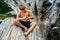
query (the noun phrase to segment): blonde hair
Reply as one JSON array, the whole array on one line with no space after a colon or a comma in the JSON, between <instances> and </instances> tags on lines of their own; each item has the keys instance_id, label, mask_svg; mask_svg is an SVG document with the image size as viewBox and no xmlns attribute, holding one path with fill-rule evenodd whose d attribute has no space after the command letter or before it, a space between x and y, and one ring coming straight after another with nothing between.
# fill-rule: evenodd
<instances>
[{"instance_id":1,"label":"blonde hair","mask_svg":"<svg viewBox=\"0 0 60 40\"><path fill-rule=\"evenodd\" d=\"M19 8L21 10L25 10L26 6L24 5L20 5Z\"/></svg>"}]
</instances>

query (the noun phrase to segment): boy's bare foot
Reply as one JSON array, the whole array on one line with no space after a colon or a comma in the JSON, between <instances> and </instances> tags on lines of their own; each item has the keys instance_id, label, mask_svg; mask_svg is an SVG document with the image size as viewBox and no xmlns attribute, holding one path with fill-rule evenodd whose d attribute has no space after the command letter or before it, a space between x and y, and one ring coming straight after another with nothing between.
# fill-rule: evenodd
<instances>
[{"instance_id":1,"label":"boy's bare foot","mask_svg":"<svg viewBox=\"0 0 60 40\"><path fill-rule=\"evenodd\" d=\"M27 37L29 33L27 32L25 32L24 35L25 36Z\"/></svg>"}]
</instances>

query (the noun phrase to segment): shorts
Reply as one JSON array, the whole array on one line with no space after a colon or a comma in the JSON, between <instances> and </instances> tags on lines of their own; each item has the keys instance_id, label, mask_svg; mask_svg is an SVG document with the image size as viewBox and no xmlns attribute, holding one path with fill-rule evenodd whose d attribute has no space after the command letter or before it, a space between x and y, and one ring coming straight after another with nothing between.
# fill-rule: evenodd
<instances>
[{"instance_id":1,"label":"shorts","mask_svg":"<svg viewBox=\"0 0 60 40\"><path fill-rule=\"evenodd\" d=\"M31 22L30 21L24 22L25 21L21 21L19 22L28 28L30 28L30 24Z\"/></svg>"}]
</instances>

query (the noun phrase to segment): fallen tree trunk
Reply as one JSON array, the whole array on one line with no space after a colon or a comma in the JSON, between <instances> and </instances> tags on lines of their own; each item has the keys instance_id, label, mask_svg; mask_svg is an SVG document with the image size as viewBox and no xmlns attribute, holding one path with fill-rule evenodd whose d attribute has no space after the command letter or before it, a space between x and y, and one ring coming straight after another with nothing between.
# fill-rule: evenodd
<instances>
[{"instance_id":1,"label":"fallen tree trunk","mask_svg":"<svg viewBox=\"0 0 60 40\"><path fill-rule=\"evenodd\" d=\"M0 38L1 40L25 40L26 38L24 37L24 35L23 35L23 31L21 30L21 28L15 26L12 21L13 19L7 19L5 21L3 21L3 23L1 24L1 28L3 28L1 29L2 31L1 31L1 35ZM25 3L24 0L21 1L21 0L5 0L5 2L11 6L12 9L16 12L16 15L18 12L19 11L19 6L21 3ZM56 14L58 13L56 11L58 11L56 10L57 9L57 3L55 3L53 7L51 7L50 14L48 13L50 17L50 19L47 21L50 22L50 23L48 23L46 22L47 20L45 20L45 24L49 24L50 25L50 24L53 24L51 23L53 21L55 22L55 20L57 19L57 15ZM34 31L27 37L27 40L29 39L29 40L43 40L43 39L41 39L41 35L40 35L40 32L39 32L40 30L38 26L34 29ZM42 0L39 2L40 5L38 6L41 7L41 8L38 8L39 9L39 11L38 11L38 16L40 17L38 19L40 18L41 15L40 15L40 10L41 10L43 3L44 0ZM30 8L32 11L35 11L31 9L34 9L34 3L35 1L32 1L32 3L31 3L32 5L31 5L31 8ZM56 8L54 9L54 8ZM53 16L53 15L55 15ZM53 19L55 19L53 20ZM52 15L52 16L51 16ZM55 18L56 17L56 18ZM37 20L36 21L37 21ZM50 21L51 21L51 22ZM47 26L47 25L46 25Z\"/></svg>"},{"instance_id":2,"label":"fallen tree trunk","mask_svg":"<svg viewBox=\"0 0 60 40\"><path fill-rule=\"evenodd\" d=\"M14 18L8 18L4 20L0 25L1 29L0 30L0 40L44 40L44 38L41 38L40 30L38 26L36 26L34 30L26 37L24 35L22 29L14 25L13 22Z\"/></svg>"}]
</instances>

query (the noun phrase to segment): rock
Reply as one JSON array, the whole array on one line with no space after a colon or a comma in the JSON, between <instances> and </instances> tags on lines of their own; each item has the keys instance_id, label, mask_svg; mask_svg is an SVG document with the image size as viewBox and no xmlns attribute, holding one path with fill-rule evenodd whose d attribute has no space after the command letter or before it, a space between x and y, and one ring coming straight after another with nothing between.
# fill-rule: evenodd
<instances>
[{"instance_id":1,"label":"rock","mask_svg":"<svg viewBox=\"0 0 60 40\"><path fill-rule=\"evenodd\" d=\"M14 18L7 18L4 20L3 21L0 25L0 40L44 40L44 38L41 38L40 30L38 26L36 26L34 30L27 36L29 37L25 37L23 33L22 29L14 25L13 22Z\"/></svg>"}]
</instances>

